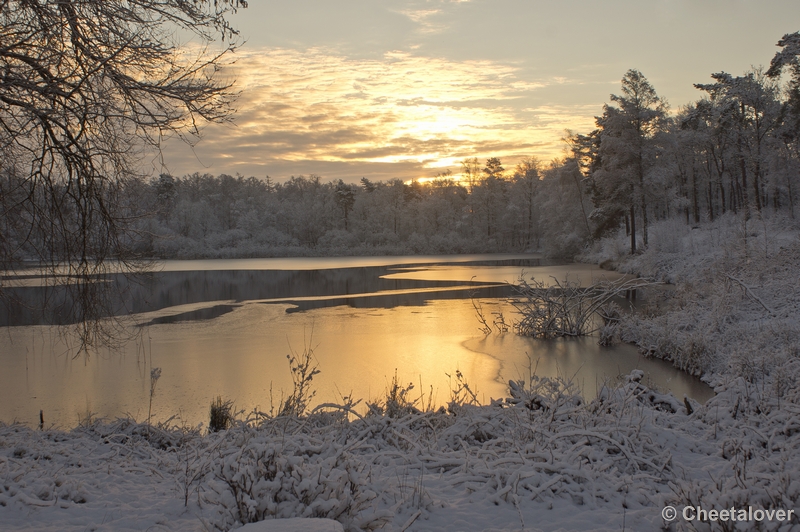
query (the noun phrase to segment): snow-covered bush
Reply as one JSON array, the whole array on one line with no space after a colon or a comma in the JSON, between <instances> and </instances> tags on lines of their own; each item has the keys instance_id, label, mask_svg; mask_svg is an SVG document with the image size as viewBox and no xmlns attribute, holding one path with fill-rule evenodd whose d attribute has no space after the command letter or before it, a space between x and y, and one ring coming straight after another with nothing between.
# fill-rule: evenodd
<instances>
[{"instance_id":1,"label":"snow-covered bush","mask_svg":"<svg viewBox=\"0 0 800 532\"><path fill-rule=\"evenodd\" d=\"M391 418L401 417L410 413L419 412L421 407L425 411L425 405L420 404L420 409L416 405L425 401L423 396L412 399L411 394L415 387L413 383L410 383L406 386L400 385L396 371L392 381L388 386L382 401L377 401L368 403L368 414L371 415L387 416ZM431 402L429 399L428 404L430 410Z\"/></svg>"},{"instance_id":2,"label":"snow-covered bush","mask_svg":"<svg viewBox=\"0 0 800 532\"><path fill-rule=\"evenodd\" d=\"M320 239L317 246L322 249L328 250L328 255L347 255L349 250L353 248L358 248L360 244L356 235L351 232L340 229L331 229L324 234Z\"/></svg>"},{"instance_id":3,"label":"snow-covered bush","mask_svg":"<svg viewBox=\"0 0 800 532\"><path fill-rule=\"evenodd\" d=\"M568 234L561 233L551 236L547 236L542 239L542 250L547 257L559 259L572 259L582 251L586 244L586 240L585 236L578 232L566 233Z\"/></svg>"},{"instance_id":4,"label":"snow-covered bush","mask_svg":"<svg viewBox=\"0 0 800 532\"><path fill-rule=\"evenodd\" d=\"M520 278L515 288L517 295L511 302L520 316L514 324L515 331L520 335L546 339L589 335L619 319L612 315L616 312L610 305L612 299L626 292L643 288L655 283L645 279L621 279L617 281L603 281L584 286L579 282L567 278L563 280L553 278L547 283L541 280Z\"/></svg>"},{"instance_id":5,"label":"snow-covered bush","mask_svg":"<svg viewBox=\"0 0 800 532\"><path fill-rule=\"evenodd\" d=\"M649 229L649 235L648 242L649 248L655 251L663 253L677 253L683 251L682 239L692 230L682 219L670 218L654 223Z\"/></svg>"},{"instance_id":6,"label":"snow-covered bush","mask_svg":"<svg viewBox=\"0 0 800 532\"><path fill-rule=\"evenodd\" d=\"M129 420L92 424L68 433L0 425L0 527L62 530L158 528L167 522L172 530L197 530L198 518L205 529L229 530L249 521L289 517L327 517L341 522L347 530L511 529L535 526L543 529L654 530L669 527L659 516L665 504L726 508L751 505L765 509L796 508L800 500L800 390L800 358L786 360L759 383L733 377L717 387L718 395L703 405L649 389L640 371L633 372L617 385L608 382L594 401L583 397L573 382L532 376L509 384L509 397L484 405L462 403L449 409L406 409L360 416L347 405L327 405L303 416L258 416L216 434L139 424ZM118 504L120 492L138 504ZM396 402L404 402L399 389ZM106 509L117 502L113 514Z\"/></svg>"},{"instance_id":7,"label":"snow-covered bush","mask_svg":"<svg viewBox=\"0 0 800 532\"><path fill-rule=\"evenodd\" d=\"M755 385L742 378L733 379L717 388L717 396L699 408L694 417L701 423L694 428L698 439L696 455L721 458L726 466L711 466L708 459L704 468L705 475L693 475L686 472L669 483L674 494L671 504L723 508L731 508L794 509L800 504L800 455L796 452L800 445L800 422L797 415L800 404L796 386L790 395L784 394L786 384L800 382L800 360L795 358L777 366L773 375L760 385ZM793 526L774 522L759 523L759 530L793 530ZM742 523L729 530L751 529L753 523Z\"/></svg>"},{"instance_id":8,"label":"snow-covered bush","mask_svg":"<svg viewBox=\"0 0 800 532\"><path fill-rule=\"evenodd\" d=\"M343 446L315 441L297 435L280 442L258 432L249 431L239 435L247 440L239 447L231 447L222 452L216 460L215 479L210 485L213 494L208 495L206 501L216 507L219 513L215 526L221 530L228 530L234 525L261 521L268 518L311 517L331 518L342 522L348 530L373 530L381 527L391 516L390 512L375 510L377 493L369 487L371 483L369 467L351 456Z\"/></svg>"}]
</instances>

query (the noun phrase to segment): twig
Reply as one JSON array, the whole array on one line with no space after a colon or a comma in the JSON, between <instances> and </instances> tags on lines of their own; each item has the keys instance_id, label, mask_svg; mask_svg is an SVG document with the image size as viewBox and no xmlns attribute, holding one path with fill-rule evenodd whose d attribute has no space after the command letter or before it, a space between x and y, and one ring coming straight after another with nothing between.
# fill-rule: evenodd
<instances>
[{"instance_id":1,"label":"twig","mask_svg":"<svg viewBox=\"0 0 800 532\"><path fill-rule=\"evenodd\" d=\"M409 528L416 520L421 514L421 510L417 510L406 522L400 529L400 532L403 532Z\"/></svg>"},{"instance_id":2,"label":"twig","mask_svg":"<svg viewBox=\"0 0 800 532\"><path fill-rule=\"evenodd\" d=\"M775 312L771 309L757 296L753 293L750 287L741 280L732 276L729 274L725 274L727 278L736 282L742 287L750 299L760 304L767 312L773 316L775 316Z\"/></svg>"}]
</instances>

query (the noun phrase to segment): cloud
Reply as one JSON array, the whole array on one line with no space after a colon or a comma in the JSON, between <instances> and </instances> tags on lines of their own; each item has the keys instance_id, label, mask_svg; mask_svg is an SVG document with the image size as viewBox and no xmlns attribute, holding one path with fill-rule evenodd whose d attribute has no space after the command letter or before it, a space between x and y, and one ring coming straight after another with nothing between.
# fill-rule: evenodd
<instances>
[{"instance_id":1,"label":"cloud","mask_svg":"<svg viewBox=\"0 0 800 532\"><path fill-rule=\"evenodd\" d=\"M566 127L579 130L591 129L597 109L546 106L536 103L541 90L565 81L528 79L517 65L483 60L458 61L394 51L377 58L354 58L323 48L297 50L282 48L259 48L241 53L233 71L241 94L234 126L209 125L194 152L170 140L164 150L169 172L180 175L194 171L264 176L283 179L291 175L317 173L326 178L340 178L353 181L365 176L374 179L423 177L433 175L446 165L467 157L501 157L508 166L527 154L547 158L561 154L560 140Z\"/></svg>"}]
</instances>

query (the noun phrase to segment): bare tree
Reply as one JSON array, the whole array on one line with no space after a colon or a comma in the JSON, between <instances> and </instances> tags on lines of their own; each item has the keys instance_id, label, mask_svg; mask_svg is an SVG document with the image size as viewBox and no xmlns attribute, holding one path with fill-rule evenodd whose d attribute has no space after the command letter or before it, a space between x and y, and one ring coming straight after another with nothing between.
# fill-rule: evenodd
<instances>
[{"instance_id":1,"label":"bare tree","mask_svg":"<svg viewBox=\"0 0 800 532\"><path fill-rule=\"evenodd\" d=\"M114 272L132 273L137 269L135 210L122 201L121 188L140 178L141 158L154 153L159 157L162 140L175 134L190 142L197 137L203 121L221 122L230 118L234 96L229 81L221 80L218 72L237 45L236 33L226 18L247 2L239 0L0 0L0 267L7 273L17 271L26 259L35 261L51 285L58 285L53 302L61 304L61 321L79 323L82 345L111 341L114 336L100 321L115 309L109 308L109 285L102 277ZM12 292L0 286L0 297L8 301Z\"/></svg>"}]
</instances>

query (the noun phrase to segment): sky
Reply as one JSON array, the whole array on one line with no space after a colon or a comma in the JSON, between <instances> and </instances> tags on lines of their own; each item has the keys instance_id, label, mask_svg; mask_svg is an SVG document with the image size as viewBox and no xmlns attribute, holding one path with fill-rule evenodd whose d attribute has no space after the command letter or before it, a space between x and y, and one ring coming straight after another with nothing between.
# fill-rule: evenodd
<instances>
[{"instance_id":1,"label":"sky","mask_svg":"<svg viewBox=\"0 0 800 532\"><path fill-rule=\"evenodd\" d=\"M462 159L499 157L509 171L522 157L536 156L545 163L563 155L565 130L588 134L611 93L620 93L620 80L628 69L639 69L674 111L701 97L692 84L709 82L711 73L724 71L738 76L758 65L768 65L782 35L800 30L800 3L795 0L594 0L255 0L231 18L245 42L224 74L235 78L240 93L233 124L205 126L202 139L192 148L173 138L164 145L164 167L153 165L154 175L166 171L179 176L195 172L265 177L282 182L290 176L317 174L324 180L358 181L363 177L374 180L431 178L448 169L458 175Z\"/></svg>"}]
</instances>

